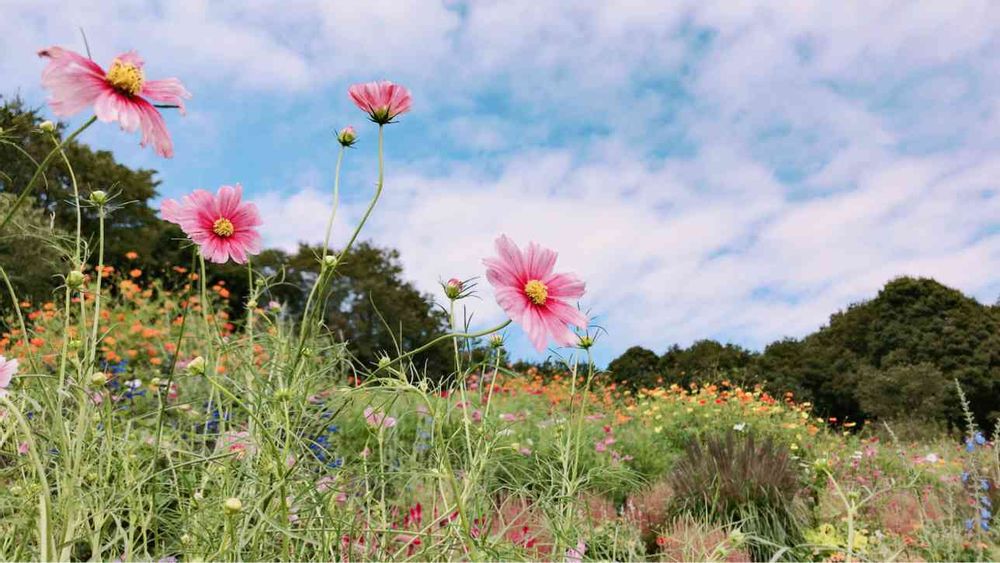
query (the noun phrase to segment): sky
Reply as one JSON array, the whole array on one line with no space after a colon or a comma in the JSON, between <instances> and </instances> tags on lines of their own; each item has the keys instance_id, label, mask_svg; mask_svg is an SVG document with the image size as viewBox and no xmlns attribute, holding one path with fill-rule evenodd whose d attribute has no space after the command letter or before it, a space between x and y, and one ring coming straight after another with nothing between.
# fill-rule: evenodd
<instances>
[{"instance_id":1,"label":"sky","mask_svg":"<svg viewBox=\"0 0 1000 563\"><path fill-rule=\"evenodd\" d=\"M131 166L158 169L164 197L239 182L262 210L266 244L293 250L299 241L320 242L330 212L336 129L352 123L361 140L345 161L335 240L344 241L374 190L376 129L346 98L349 84L384 78L407 86L413 93L413 110L386 130L386 191L363 238L400 250L406 277L422 290L440 295L439 279L481 277L496 236L504 232L523 246L532 239L559 252L557 270L575 272L588 283L581 305L605 331L593 351L601 364L636 344L658 351L708 337L759 349L777 338L802 336L821 327L833 312L874 295L888 280L901 275L929 276L991 304L1000 292L1000 6L994 2L762 2L627 0L596 2L505 1L87 2L0 0L0 92L43 105L38 48L59 45L85 52L79 29L85 30L94 60L105 66L119 53L135 48L145 59L148 78L179 77L193 94L186 116L167 115L176 155L165 161L111 124L90 128L82 139ZM479 299L466 300L476 328L504 320L487 282L480 280ZM535 353L518 328L507 334L513 355L539 361L551 353Z\"/></svg>"}]
</instances>

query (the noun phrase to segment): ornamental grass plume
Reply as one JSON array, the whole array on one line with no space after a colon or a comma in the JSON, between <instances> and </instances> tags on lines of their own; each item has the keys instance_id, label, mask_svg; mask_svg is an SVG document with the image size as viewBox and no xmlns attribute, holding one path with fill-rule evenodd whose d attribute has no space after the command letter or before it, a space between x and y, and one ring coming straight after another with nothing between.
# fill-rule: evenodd
<instances>
[{"instance_id":1,"label":"ornamental grass plume","mask_svg":"<svg viewBox=\"0 0 1000 563\"><path fill-rule=\"evenodd\" d=\"M214 196L208 191L199 189L184 197L182 203L172 199L163 200L161 212L164 219L179 225L188 237L199 246L204 257L211 262L224 263L230 259L239 264L246 263L248 255L259 254L261 247L261 237L256 228L263 223L255 204L241 202L243 188L238 184L234 186L222 185Z\"/></svg>"},{"instance_id":2,"label":"ornamental grass plume","mask_svg":"<svg viewBox=\"0 0 1000 563\"><path fill-rule=\"evenodd\" d=\"M574 345L578 338L566 325L573 325L584 330L588 322L587 316L566 301L581 298L585 291L585 283L572 274L553 272L558 253L533 242L529 243L527 250L522 252L514 242L504 234L494 241L498 257L484 259L488 281L494 286L498 303L512 320L522 325L536 349L540 351L544 350L549 337L563 345Z\"/></svg>"},{"instance_id":3,"label":"ornamental grass plume","mask_svg":"<svg viewBox=\"0 0 1000 563\"><path fill-rule=\"evenodd\" d=\"M144 61L136 52L130 51L116 56L107 71L91 60L75 52L56 46L39 50L38 55L50 61L42 73L42 85L50 91L49 104L56 116L65 117L73 115L91 105L98 120L105 122L118 122L122 129L129 132L142 131L141 146L152 143L156 152L167 159L173 156L173 145L162 116L150 100L177 107L184 113L184 99L192 97L177 78L147 81L144 71Z\"/></svg>"}]
</instances>

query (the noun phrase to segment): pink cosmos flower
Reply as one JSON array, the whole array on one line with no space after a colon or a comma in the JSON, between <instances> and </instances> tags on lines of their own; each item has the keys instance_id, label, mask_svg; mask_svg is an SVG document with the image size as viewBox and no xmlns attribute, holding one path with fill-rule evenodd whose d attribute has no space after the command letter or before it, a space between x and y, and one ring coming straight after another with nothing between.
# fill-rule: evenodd
<instances>
[{"instance_id":1,"label":"pink cosmos flower","mask_svg":"<svg viewBox=\"0 0 1000 563\"><path fill-rule=\"evenodd\" d=\"M149 100L176 106L184 113L184 99L192 97L178 79L147 80L143 71L144 62L133 50L115 57L107 71L89 59L72 51L55 46L38 51L38 55L50 60L42 74L42 85L51 92L49 104L56 116L65 117L75 114L91 105L96 116L102 122L118 122L123 130L130 132L142 129L142 147L151 142L159 155L168 158L173 156L173 145L161 114Z\"/></svg>"},{"instance_id":2,"label":"pink cosmos flower","mask_svg":"<svg viewBox=\"0 0 1000 563\"><path fill-rule=\"evenodd\" d=\"M367 407L364 411L364 415L367 422L370 426L376 427L393 428L396 424L396 419L381 412L375 410L371 407Z\"/></svg>"},{"instance_id":3,"label":"pink cosmos flower","mask_svg":"<svg viewBox=\"0 0 1000 563\"><path fill-rule=\"evenodd\" d=\"M485 259L487 280L496 288L496 300L512 320L522 325L537 350L544 350L549 335L562 345L571 345L577 343L577 337L566 325L570 324L585 330L588 320L585 315L565 300L581 298L585 291L585 284L572 274L564 273L552 273L558 254L533 242L529 243L527 250L523 253L514 242L505 235L501 235L495 242L498 257Z\"/></svg>"},{"instance_id":4,"label":"pink cosmos flower","mask_svg":"<svg viewBox=\"0 0 1000 563\"><path fill-rule=\"evenodd\" d=\"M205 258L215 263L226 263L230 258L239 265L247 262L247 256L259 253L261 246L261 236L255 228L262 223L257 207L252 203L241 203L242 187L238 183L235 187L222 185L215 196L205 190L196 190L180 203L172 199L164 200L160 208L164 219L179 225L193 242L199 245Z\"/></svg>"},{"instance_id":5,"label":"pink cosmos flower","mask_svg":"<svg viewBox=\"0 0 1000 563\"><path fill-rule=\"evenodd\" d=\"M18 360L14 359L9 360L0 354L0 396L6 396L7 392L7 388L10 384L13 377L16 373L18 369Z\"/></svg>"},{"instance_id":6,"label":"pink cosmos flower","mask_svg":"<svg viewBox=\"0 0 1000 563\"><path fill-rule=\"evenodd\" d=\"M378 81L352 85L349 89L349 96L359 108L369 114L370 119L376 123L383 125L390 123L397 116L408 111L411 106L411 96L409 91L404 87L388 81Z\"/></svg>"}]
</instances>

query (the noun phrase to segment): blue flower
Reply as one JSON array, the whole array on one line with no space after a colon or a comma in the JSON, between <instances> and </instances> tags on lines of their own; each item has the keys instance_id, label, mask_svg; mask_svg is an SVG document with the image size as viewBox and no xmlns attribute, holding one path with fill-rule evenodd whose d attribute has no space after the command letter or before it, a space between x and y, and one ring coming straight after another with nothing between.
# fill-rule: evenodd
<instances>
[{"instance_id":1,"label":"blue flower","mask_svg":"<svg viewBox=\"0 0 1000 563\"><path fill-rule=\"evenodd\" d=\"M975 443L979 445L984 445L986 442L984 435L980 432L976 432L974 436Z\"/></svg>"},{"instance_id":2,"label":"blue flower","mask_svg":"<svg viewBox=\"0 0 1000 563\"><path fill-rule=\"evenodd\" d=\"M975 447L975 443L974 443L972 438L966 438L965 442L966 446L966 451L970 453L974 451Z\"/></svg>"},{"instance_id":3,"label":"blue flower","mask_svg":"<svg viewBox=\"0 0 1000 563\"><path fill-rule=\"evenodd\" d=\"M988 480L984 479L981 479L980 484L982 490L989 490L989 484Z\"/></svg>"},{"instance_id":4,"label":"blue flower","mask_svg":"<svg viewBox=\"0 0 1000 563\"><path fill-rule=\"evenodd\" d=\"M966 471L967 472L962 472L961 477L962 482L965 483L967 482L970 476L970 474Z\"/></svg>"},{"instance_id":5,"label":"blue flower","mask_svg":"<svg viewBox=\"0 0 1000 563\"><path fill-rule=\"evenodd\" d=\"M974 523L972 519L967 519L965 522L965 526L967 530L972 530L974 526Z\"/></svg>"}]
</instances>

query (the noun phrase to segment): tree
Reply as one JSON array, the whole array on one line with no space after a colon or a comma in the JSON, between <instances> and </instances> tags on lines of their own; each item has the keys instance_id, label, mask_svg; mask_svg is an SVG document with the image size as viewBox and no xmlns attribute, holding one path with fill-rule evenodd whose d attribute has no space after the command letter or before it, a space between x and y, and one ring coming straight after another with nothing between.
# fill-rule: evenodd
<instances>
[{"instance_id":1,"label":"tree","mask_svg":"<svg viewBox=\"0 0 1000 563\"><path fill-rule=\"evenodd\" d=\"M787 341L770 345L758 361L758 368L775 390L789 389L812 401L821 413L856 419L872 415L859 400L859 389L870 386L864 379L874 374L868 368L879 370L879 376L909 377L916 373L913 369L891 370L896 366L920 365L919 378L928 386L935 373L940 373L936 387L947 397L947 419L957 423L961 417L952 389L954 379L958 379L969 397L972 410L979 423L988 426L1000 415L1000 309L982 304L931 279L902 277L889 282L873 300L852 305L847 310L833 314L828 325L798 341ZM896 387L904 388L909 382L899 380ZM933 366L939 372L931 372L925 366Z\"/></svg>"},{"instance_id":2,"label":"tree","mask_svg":"<svg viewBox=\"0 0 1000 563\"><path fill-rule=\"evenodd\" d=\"M912 365L906 364L894 365L885 369L878 369L868 366L863 366L856 377L858 384L856 394L862 409L871 416L888 421L897 421L912 418L939 420L945 415L950 386L941 384L947 381L941 371L934 365L926 362Z\"/></svg>"},{"instance_id":3,"label":"tree","mask_svg":"<svg viewBox=\"0 0 1000 563\"><path fill-rule=\"evenodd\" d=\"M33 206L22 206L15 214L6 231L0 234L0 263L8 277L19 300L38 301L50 300L60 274L65 275L60 244L68 242L66 233L55 226L43 211ZM0 217L4 217L12 207L16 196L6 193L0 193ZM0 284L0 311L11 305L7 289Z\"/></svg>"},{"instance_id":4,"label":"tree","mask_svg":"<svg viewBox=\"0 0 1000 563\"><path fill-rule=\"evenodd\" d=\"M744 382L752 378L750 369L756 356L750 351L733 344L722 344L714 340L698 340L685 349L673 344L659 360L659 371L665 378L667 382L686 386L693 382L715 382L722 379L736 380Z\"/></svg>"},{"instance_id":5,"label":"tree","mask_svg":"<svg viewBox=\"0 0 1000 563\"><path fill-rule=\"evenodd\" d=\"M342 256L324 304L324 322L337 338L347 343L350 350L363 365L373 366L381 354L396 355L397 349L410 350L448 332L448 318L430 295L422 293L403 278L398 250L377 247L368 242L356 243L347 256ZM297 314L301 313L307 293L319 271L320 247L301 245L295 255L287 256L277 250L262 254L255 263L263 271L284 279L284 283L274 289L273 296L287 304ZM440 379L453 371L453 360L450 345L445 343L417 356L415 363L433 379Z\"/></svg>"},{"instance_id":6,"label":"tree","mask_svg":"<svg viewBox=\"0 0 1000 563\"><path fill-rule=\"evenodd\" d=\"M64 147L65 156L71 164L81 198L86 199L92 191L101 190L113 196L114 210L107 216L105 224L105 263L119 269L134 267L134 262L126 257L126 253L137 252L145 269L157 272L177 263L186 264L188 256L175 241L183 236L177 227L158 218L155 210L148 205L157 195L158 181L154 170L134 170L117 162L111 152L94 150L75 140ZM44 118L37 109L28 109L19 98L4 100L0 97L0 126L3 141L0 145L0 192L20 195L36 170L36 163L41 162L54 146L53 140L39 128ZM74 232L76 227L76 205L73 192L71 170L58 155L51 163L29 197L29 202L52 217L55 224L68 232ZM91 206L81 206L81 232L93 255L98 231L97 211ZM64 127L59 125L55 133L56 139L61 139Z\"/></svg>"},{"instance_id":7,"label":"tree","mask_svg":"<svg viewBox=\"0 0 1000 563\"><path fill-rule=\"evenodd\" d=\"M657 385L659 358L656 353L640 346L633 346L616 359L609 363L608 370L613 381L634 389L649 388Z\"/></svg>"}]
</instances>

